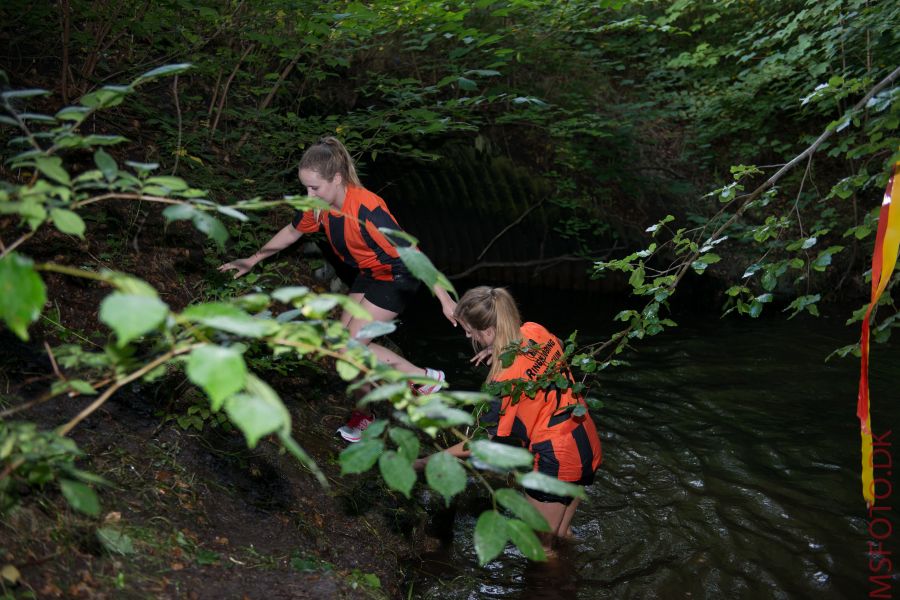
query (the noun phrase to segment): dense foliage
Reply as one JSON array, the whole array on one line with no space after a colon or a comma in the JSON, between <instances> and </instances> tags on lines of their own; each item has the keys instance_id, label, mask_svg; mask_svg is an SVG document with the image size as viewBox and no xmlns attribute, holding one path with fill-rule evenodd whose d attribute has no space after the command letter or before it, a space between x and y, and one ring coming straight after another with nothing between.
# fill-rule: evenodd
<instances>
[{"instance_id":1,"label":"dense foliage","mask_svg":"<svg viewBox=\"0 0 900 600\"><path fill-rule=\"evenodd\" d=\"M242 355L247 343L316 358L333 357L344 380L379 384L366 401L389 400L407 416L399 427L380 423L341 457L345 472L362 472L377 464L388 485L408 495L416 478L410 466L420 447L415 433L472 422L466 407L480 401L480 395L438 395L431 405L412 397L400 374L380 366L327 316L347 298L288 286L173 311L149 285L122 273L30 261L27 242L38 228L51 224L68 235L91 236L80 210L101 200L145 200L168 205L166 218L191 221L220 248L227 242L229 223L275 205L312 206L295 192L295 166L304 148L325 133L342 137L368 173L388 161L410 164L439 158L455 145L508 156L545 177L555 191L549 200L571 217L556 224L556 233L580 240L587 253L594 235L615 235L628 247L622 256L596 263L595 277L619 269L646 304L620 313L625 329L596 347L571 350L574 365L588 374L612 364L626 343L669 327L665 306L688 272L714 274L724 282L726 309L757 317L767 304L816 314L821 300L862 300L874 218L889 167L898 160L900 109L895 81L900 55L896 31L900 8L890 1L653 1L541 2L535 0L423 2L206 1L202 0L37 3L9 0L2 7L3 130L9 144L0 191L0 214L16 217L2 234L0 317L24 340L47 299L40 272L51 271L101 281L115 289L100 306L100 318L115 334L105 354L90 363L115 377L105 389L81 379L63 380L53 392L99 393L100 403L125 384L177 364L208 394L213 412L223 409L251 444L271 433L314 469L291 435L290 417L273 389L246 368ZM57 477L74 506L95 506L71 461L77 450L50 435L46 452L26 453L36 433L18 426L4 429L2 482L40 470L42 483ZM499 491L495 501L519 519L486 512L476 529L476 548L486 562L511 538L529 557L541 556L531 529L542 528L513 492ZM456 460L430 462L427 482L449 500L466 480ZM501 468L528 467L525 455L474 446L478 457ZM874 339L886 339L898 317L890 293L884 294ZM425 280L438 281L440 274L421 255L405 257ZM265 312L280 303L291 309L278 319ZM554 481L524 482L558 493ZM126 349L142 345L143 363Z\"/></svg>"}]
</instances>

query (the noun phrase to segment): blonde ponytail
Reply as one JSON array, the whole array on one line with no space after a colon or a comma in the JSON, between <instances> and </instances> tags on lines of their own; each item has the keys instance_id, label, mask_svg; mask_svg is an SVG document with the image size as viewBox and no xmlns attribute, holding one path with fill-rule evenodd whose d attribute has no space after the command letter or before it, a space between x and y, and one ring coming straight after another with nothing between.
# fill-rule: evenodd
<instances>
[{"instance_id":1,"label":"blonde ponytail","mask_svg":"<svg viewBox=\"0 0 900 600\"><path fill-rule=\"evenodd\" d=\"M518 344L520 339L521 317L513 297L506 289L481 286L469 290L462 296L453 315L474 330L482 331L494 326L495 336L491 351L492 359L487 381L493 380L503 368L500 358L502 351L512 344Z\"/></svg>"},{"instance_id":2,"label":"blonde ponytail","mask_svg":"<svg viewBox=\"0 0 900 600\"><path fill-rule=\"evenodd\" d=\"M345 146L336 137L323 137L304 152L298 167L298 172L305 169L314 171L327 181L332 181L335 175L340 174L345 185L362 186L357 174L353 160Z\"/></svg>"}]
</instances>

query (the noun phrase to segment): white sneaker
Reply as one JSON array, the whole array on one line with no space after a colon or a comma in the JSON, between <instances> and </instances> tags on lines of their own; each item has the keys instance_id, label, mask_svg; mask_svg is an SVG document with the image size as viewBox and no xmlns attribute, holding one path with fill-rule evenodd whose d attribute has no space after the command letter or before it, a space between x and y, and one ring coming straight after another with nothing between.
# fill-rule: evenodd
<instances>
[{"instance_id":1,"label":"white sneaker","mask_svg":"<svg viewBox=\"0 0 900 600\"><path fill-rule=\"evenodd\" d=\"M438 392L442 388L445 381L445 374L443 371L429 368L426 368L426 377L436 380L438 383L414 386L414 390L417 395L426 395Z\"/></svg>"},{"instance_id":2,"label":"white sneaker","mask_svg":"<svg viewBox=\"0 0 900 600\"><path fill-rule=\"evenodd\" d=\"M337 433L348 442L355 443L361 440L362 433L375 420L374 413L371 415L366 415L355 409L351 414L350 418L346 424L337 429Z\"/></svg>"}]
</instances>

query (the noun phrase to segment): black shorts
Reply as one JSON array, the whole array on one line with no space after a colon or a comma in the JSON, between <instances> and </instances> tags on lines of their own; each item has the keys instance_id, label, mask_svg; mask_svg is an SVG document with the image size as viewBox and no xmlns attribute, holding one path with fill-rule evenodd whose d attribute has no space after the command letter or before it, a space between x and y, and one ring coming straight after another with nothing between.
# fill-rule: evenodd
<instances>
[{"instance_id":1,"label":"black shorts","mask_svg":"<svg viewBox=\"0 0 900 600\"><path fill-rule=\"evenodd\" d=\"M363 294L364 298L378 307L398 314L402 312L415 295L420 283L417 279L410 277L397 278L392 281L383 281L374 279L364 274L360 274L355 279L350 289L350 294L359 293Z\"/></svg>"},{"instance_id":2,"label":"black shorts","mask_svg":"<svg viewBox=\"0 0 900 600\"><path fill-rule=\"evenodd\" d=\"M542 503L560 503L567 506L570 505L574 498L566 496L560 496L526 488L524 491L530 497ZM586 486L592 484L594 480L594 471L576 482L568 482L574 485Z\"/></svg>"}]
</instances>

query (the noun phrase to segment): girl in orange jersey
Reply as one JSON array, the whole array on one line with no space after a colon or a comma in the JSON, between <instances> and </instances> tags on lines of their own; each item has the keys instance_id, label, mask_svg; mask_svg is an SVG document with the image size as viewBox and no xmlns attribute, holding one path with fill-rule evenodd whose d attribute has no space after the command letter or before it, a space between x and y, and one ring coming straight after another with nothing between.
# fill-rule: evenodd
<instances>
[{"instance_id":1,"label":"girl in orange jersey","mask_svg":"<svg viewBox=\"0 0 900 600\"><path fill-rule=\"evenodd\" d=\"M383 199L363 187L357 175L352 158L341 142L333 137L325 137L305 151L298 168L299 179L306 188L309 196L320 198L329 204L330 210L297 212L292 222L278 232L252 256L225 263L219 267L219 271L235 270L235 279L247 273L260 261L297 242L303 234L323 230L338 258L359 272L350 288L349 296L367 310L373 320L385 322L395 319L413 297L419 283L400 259L394 246L379 227L401 230ZM432 378L436 383L416 389L421 395L439 390L445 377L442 371L417 366L371 339L361 339L374 353L379 360L405 373ZM358 442L362 432L374 419L371 412L354 411L350 419L338 432L348 442ZM436 285L433 289L441 304L443 313L455 327L455 303L444 289ZM341 321L354 338L369 321L354 317L345 310L341 316ZM397 238L397 245L408 245L407 241Z\"/></svg>"},{"instance_id":2,"label":"girl in orange jersey","mask_svg":"<svg viewBox=\"0 0 900 600\"><path fill-rule=\"evenodd\" d=\"M538 390L534 398L515 392L492 401L490 411L479 419L492 437L510 438L521 443L535 455L534 470L577 485L590 485L602 459L600 442L594 423L587 412L578 416L573 415L573 405L584 405L584 400L569 387L563 390L554 385ZM478 364L485 360L490 367L486 382L491 383L536 381L548 375L553 379L561 375L572 381L571 374L564 360L563 348L559 340L541 325L531 322L522 323L515 301L505 289L483 286L466 291L457 305L454 315L478 351L472 361ZM579 502L578 498L564 497L526 489L529 501L544 516L551 528L551 539L571 536L570 525ZM512 364L503 367L500 355L511 347L518 349ZM469 457L464 441L446 450L459 458ZM428 461L428 457L417 460L414 466L421 471Z\"/></svg>"}]
</instances>

